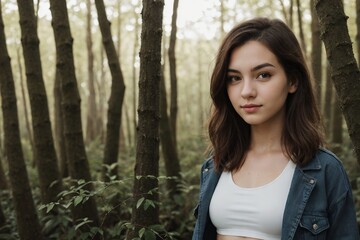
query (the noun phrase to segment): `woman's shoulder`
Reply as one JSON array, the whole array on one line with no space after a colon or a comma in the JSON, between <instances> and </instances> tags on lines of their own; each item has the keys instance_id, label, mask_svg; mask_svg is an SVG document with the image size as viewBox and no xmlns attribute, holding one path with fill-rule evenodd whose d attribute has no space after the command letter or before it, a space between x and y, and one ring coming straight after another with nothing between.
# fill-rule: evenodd
<instances>
[{"instance_id":1,"label":"woman's shoulder","mask_svg":"<svg viewBox=\"0 0 360 240\"><path fill-rule=\"evenodd\" d=\"M312 160L300 168L304 170L311 170L320 169L328 167L338 167L343 168L342 163L338 157L332 152L329 150L325 148L319 148Z\"/></svg>"}]
</instances>

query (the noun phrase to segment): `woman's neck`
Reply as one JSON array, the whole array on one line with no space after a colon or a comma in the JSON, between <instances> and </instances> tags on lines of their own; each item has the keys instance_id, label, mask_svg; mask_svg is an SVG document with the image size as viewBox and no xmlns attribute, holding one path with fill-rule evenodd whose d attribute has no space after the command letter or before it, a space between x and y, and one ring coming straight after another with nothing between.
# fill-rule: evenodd
<instances>
[{"instance_id":1,"label":"woman's neck","mask_svg":"<svg viewBox=\"0 0 360 240\"><path fill-rule=\"evenodd\" d=\"M260 153L267 153L275 151L277 152L279 151L283 151L282 134L283 129L283 125L281 124L276 124L278 125L268 126L251 126L251 134L250 151L254 151Z\"/></svg>"}]
</instances>

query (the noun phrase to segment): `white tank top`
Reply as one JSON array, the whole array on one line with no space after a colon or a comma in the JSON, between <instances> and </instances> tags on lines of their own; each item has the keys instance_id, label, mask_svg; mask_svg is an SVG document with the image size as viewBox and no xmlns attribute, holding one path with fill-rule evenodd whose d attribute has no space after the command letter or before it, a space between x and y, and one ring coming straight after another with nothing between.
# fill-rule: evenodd
<instances>
[{"instance_id":1,"label":"white tank top","mask_svg":"<svg viewBox=\"0 0 360 240\"><path fill-rule=\"evenodd\" d=\"M280 175L271 182L259 187L251 188L244 188L240 187L234 183L231 172L224 172L222 173L211 200L209 208L209 212L211 220L217 230L217 234L232 236L238 236L249 237L268 240L279 240L281 237L283 215L292 179L296 165L290 160Z\"/></svg>"}]
</instances>

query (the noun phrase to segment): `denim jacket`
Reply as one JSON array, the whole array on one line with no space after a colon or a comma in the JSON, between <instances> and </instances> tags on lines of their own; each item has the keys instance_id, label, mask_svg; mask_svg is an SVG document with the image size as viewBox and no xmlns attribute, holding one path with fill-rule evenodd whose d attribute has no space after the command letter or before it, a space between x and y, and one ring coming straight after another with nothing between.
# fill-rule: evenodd
<instances>
[{"instance_id":1,"label":"denim jacket","mask_svg":"<svg viewBox=\"0 0 360 240\"><path fill-rule=\"evenodd\" d=\"M297 240L306 239L306 240L317 239L352 240L359 239L359 232L357 224L356 215L351 188L347 175L341 163L334 154L324 149L319 149L314 159L304 166L300 167L297 166L294 173L283 216L282 231L281 240L289 240L293 239ZM209 217L209 205L221 173L214 170L214 164L212 159L208 159L202 166L200 187L199 202L194 212L195 217L197 218L192 240L215 240L217 235L216 230Z\"/></svg>"}]
</instances>

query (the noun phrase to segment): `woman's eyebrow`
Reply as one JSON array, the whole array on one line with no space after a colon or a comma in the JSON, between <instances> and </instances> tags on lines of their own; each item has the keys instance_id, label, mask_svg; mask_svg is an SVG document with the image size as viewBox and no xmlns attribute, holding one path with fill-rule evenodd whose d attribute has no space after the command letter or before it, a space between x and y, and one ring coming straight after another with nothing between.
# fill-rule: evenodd
<instances>
[{"instance_id":1,"label":"woman's eyebrow","mask_svg":"<svg viewBox=\"0 0 360 240\"><path fill-rule=\"evenodd\" d=\"M275 69L275 66L269 63L264 63L259 65L258 65L252 68L251 71L252 72L253 72L265 67L274 67Z\"/></svg>"},{"instance_id":2,"label":"woman's eyebrow","mask_svg":"<svg viewBox=\"0 0 360 240\"><path fill-rule=\"evenodd\" d=\"M253 72L266 67L271 67L275 68L275 66L269 63L264 63L259 65L258 65L252 68L251 71L252 72ZM239 73L241 72L235 69L230 68L226 71L229 73Z\"/></svg>"}]
</instances>

